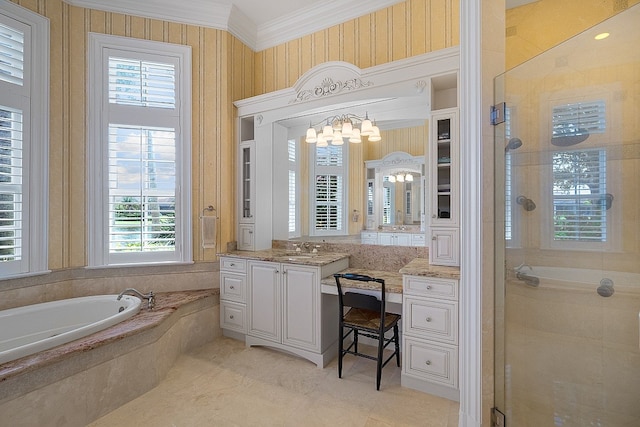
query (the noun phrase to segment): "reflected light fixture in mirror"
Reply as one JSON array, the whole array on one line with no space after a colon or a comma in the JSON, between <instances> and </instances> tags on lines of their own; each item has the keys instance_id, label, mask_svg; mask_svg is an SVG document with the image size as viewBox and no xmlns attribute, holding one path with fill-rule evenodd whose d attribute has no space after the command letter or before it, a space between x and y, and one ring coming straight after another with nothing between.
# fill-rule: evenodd
<instances>
[{"instance_id":1,"label":"reflected light fixture in mirror","mask_svg":"<svg viewBox=\"0 0 640 427\"><path fill-rule=\"evenodd\" d=\"M324 119L320 122L315 124L311 123L306 133L305 141L308 143L315 143L319 146L338 145L344 144L344 138L346 138L352 143L361 143L363 135L368 137L369 141L376 142L381 140L380 129L368 118L368 114L363 118L354 114L347 113L341 115L331 116ZM315 129L323 124L322 130Z\"/></svg>"},{"instance_id":2,"label":"reflected light fixture in mirror","mask_svg":"<svg viewBox=\"0 0 640 427\"><path fill-rule=\"evenodd\" d=\"M408 172L407 173L403 172L400 173L387 176L388 181L392 183L399 182L413 182L414 178L412 174Z\"/></svg>"}]
</instances>

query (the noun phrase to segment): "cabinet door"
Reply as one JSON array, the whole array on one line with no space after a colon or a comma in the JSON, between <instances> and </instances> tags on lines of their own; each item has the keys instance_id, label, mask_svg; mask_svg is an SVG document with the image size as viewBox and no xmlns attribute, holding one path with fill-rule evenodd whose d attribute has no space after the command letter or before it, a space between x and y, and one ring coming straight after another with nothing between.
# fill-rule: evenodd
<instances>
[{"instance_id":1,"label":"cabinet door","mask_svg":"<svg viewBox=\"0 0 640 427\"><path fill-rule=\"evenodd\" d=\"M281 279L280 264L267 262L250 261L248 265L249 268L248 273L248 334L254 336L270 340L277 342L281 342Z\"/></svg>"},{"instance_id":2,"label":"cabinet door","mask_svg":"<svg viewBox=\"0 0 640 427\"><path fill-rule=\"evenodd\" d=\"M459 233L458 229L431 229L431 244L429 252L430 263L438 265L450 265L455 266L459 265Z\"/></svg>"},{"instance_id":3,"label":"cabinet door","mask_svg":"<svg viewBox=\"0 0 640 427\"><path fill-rule=\"evenodd\" d=\"M283 333L282 340L283 344L310 350L320 351L320 326L319 311L320 303L319 299L321 295L319 269L312 267L305 267L284 264L282 267L283 271Z\"/></svg>"},{"instance_id":4,"label":"cabinet door","mask_svg":"<svg viewBox=\"0 0 640 427\"><path fill-rule=\"evenodd\" d=\"M378 244L381 245L392 245L394 244L393 239L393 234L389 233L378 233Z\"/></svg>"},{"instance_id":5,"label":"cabinet door","mask_svg":"<svg viewBox=\"0 0 640 427\"><path fill-rule=\"evenodd\" d=\"M411 234L401 233L399 233L395 235L395 245L400 246L411 246Z\"/></svg>"},{"instance_id":6,"label":"cabinet door","mask_svg":"<svg viewBox=\"0 0 640 427\"><path fill-rule=\"evenodd\" d=\"M254 232L254 224L240 224L238 229L239 233L238 239L238 250L254 250L255 245Z\"/></svg>"},{"instance_id":7,"label":"cabinet door","mask_svg":"<svg viewBox=\"0 0 640 427\"><path fill-rule=\"evenodd\" d=\"M457 116L457 110L449 110L449 111L432 115L431 123L433 123L430 140L430 176L431 210L430 225L449 226L458 225L458 200L459 148Z\"/></svg>"},{"instance_id":8,"label":"cabinet door","mask_svg":"<svg viewBox=\"0 0 640 427\"><path fill-rule=\"evenodd\" d=\"M240 200L239 213L239 223L254 223L255 197L255 141L244 141L240 143L239 152L239 196Z\"/></svg>"}]
</instances>

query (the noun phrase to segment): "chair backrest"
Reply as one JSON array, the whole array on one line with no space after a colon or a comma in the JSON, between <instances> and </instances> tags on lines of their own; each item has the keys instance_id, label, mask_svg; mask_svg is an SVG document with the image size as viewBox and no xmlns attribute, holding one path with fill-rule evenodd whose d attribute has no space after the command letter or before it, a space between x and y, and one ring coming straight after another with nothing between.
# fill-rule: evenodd
<instances>
[{"instance_id":1,"label":"chair backrest","mask_svg":"<svg viewBox=\"0 0 640 427\"><path fill-rule=\"evenodd\" d=\"M386 307L385 288L385 282L383 279L375 278L365 275L347 273L343 274L334 274L338 291L340 313L344 313L344 307L348 307L366 309L380 312L381 321L384 317ZM381 287L380 292L380 299L373 295L371 295L371 291L360 293L356 290L350 289L346 292L341 283L340 279L368 282L375 282L380 283Z\"/></svg>"}]
</instances>

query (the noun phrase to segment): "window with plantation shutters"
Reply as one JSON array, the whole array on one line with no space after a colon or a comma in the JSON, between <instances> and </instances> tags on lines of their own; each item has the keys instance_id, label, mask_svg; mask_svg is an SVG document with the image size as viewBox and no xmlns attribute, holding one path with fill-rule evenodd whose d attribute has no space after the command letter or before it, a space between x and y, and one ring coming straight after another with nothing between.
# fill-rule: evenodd
<instances>
[{"instance_id":1,"label":"window with plantation shutters","mask_svg":"<svg viewBox=\"0 0 640 427\"><path fill-rule=\"evenodd\" d=\"M92 166L89 171L90 192L89 233L90 244L89 262L92 266L168 262L191 262L190 167L191 158L190 141L190 48L185 46L97 34L90 34L91 53L90 84L92 90L89 104L91 125L94 133L87 150Z\"/></svg>"},{"instance_id":2,"label":"window with plantation shutters","mask_svg":"<svg viewBox=\"0 0 640 427\"><path fill-rule=\"evenodd\" d=\"M330 145L326 147L315 147L314 151L313 197L315 203L312 218L312 234L317 235L336 235L347 234L345 209L346 201L346 177L346 145L338 146Z\"/></svg>"},{"instance_id":3,"label":"window with plantation shutters","mask_svg":"<svg viewBox=\"0 0 640 427\"><path fill-rule=\"evenodd\" d=\"M24 70L25 36L24 32L5 24L0 23L0 81L2 81L20 86L24 86Z\"/></svg>"},{"instance_id":4,"label":"window with plantation shutters","mask_svg":"<svg viewBox=\"0 0 640 427\"><path fill-rule=\"evenodd\" d=\"M22 235L24 210L22 201L24 192L23 181L23 151L22 147L23 141L23 134L22 130L23 120L21 111L16 111L0 105L0 261L21 261L23 242Z\"/></svg>"},{"instance_id":5,"label":"window with plantation shutters","mask_svg":"<svg viewBox=\"0 0 640 427\"><path fill-rule=\"evenodd\" d=\"M109 103L147 107L167 108L174 109L176 100L175 93L175 66L171 64L127 58L109 57L109 86L108 95Z\"/></svg>"},{"instance_id":6,"label":"window with plantation shutters","mask_svg":"<svg viewBox=\"0 0 640 427\"><path fill-rule=\"evenodd\" d=\"M592 101L564 104L553 107L552 116L552 138L559 138L569 136L585 136L593 134L603 134L606 129L605 100Z\"/></svg>"},{"instance_id":7,"label":"window with plantation shutters","mask_svg":"<svg viewBox=\"0 0 640 427\"><path fill-rule=\"evenodd\" d=\"M296 237L300 234L299 230L298 207L299 201L297 196L298 192L298 177L297 146L295 138L288 141L288 227L289 237Z\"/></svg>"},{"instance_id":8,"label":"window with plantation shutters","mask_svg":"<svg viewBox=\"0 0 640 427\"><path fill-rule=\"evenodd\" d=\"M4 2L0 12L0 278L42 273L47 270L48 146L48 48L48 21L43 17L11 3Z\"/></svg>"},{"instance_id":9,"label":"window with plantation shutters","mask_svg":"<svg viewBox=\"0 0 640 427\"><path fill-rule=\"evenodd\" d=\"M554 227L553 240L558 241L591 242L607 242L607 208L611 202L609 200L610 196L607 192L606 151L602 149L587 150L559 151L553 153L553 217Z\"/></svg>"}]
</instances>

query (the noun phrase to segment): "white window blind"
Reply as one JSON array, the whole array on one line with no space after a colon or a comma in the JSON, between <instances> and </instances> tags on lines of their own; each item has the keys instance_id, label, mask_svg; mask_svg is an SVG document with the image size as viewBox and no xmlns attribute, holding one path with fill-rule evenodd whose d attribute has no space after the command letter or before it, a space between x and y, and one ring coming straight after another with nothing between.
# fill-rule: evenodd
<instances>
[{"instance_id":1,"label":"white window blind","mask_svg":"<svg viewBox=\"0 0 640 427\"><path fill-rule=\"evenodd\" d=\"M338 175L316 175L316 181L315 185L316 193L316 203L315 226L315 230L332 230L337 231L342 230L342 209L343 191L342 176Z\"/></svg>"},{"instance_id":2,"label":"white window blind","mask_svg":"<svg viewBox=\"0 0 640 427\"><path fill-rule=\"evenodd\" d=\"M598 100L593 101L565 104L553 107L552 116L552 138L556 138L566 136L577 136L601 133L606 131L605 100Z\"/></svg>"},{"instance_id":3,"label":"white window blind","mask_svg":"<svg viewBox=\"0 0 640 427\"><path fill-rule=\"evenodd\" d=\"M175 87L175 66L171 64L114 57L110 57L108 66L109 82L108 98L110 103L129 105L174 109L176 100Z\"/></svg>"},{"instance_id":4,"label":"white window blind","mask_svg":"<svg viewBox=\"0 0 640 427\"><path fill-rule=\"evenodd\" d=\"M14 28L0 24L0 80L21 86L24 84L24 56L25 48L24 44L25 40L24 33Z\"/></svg>"},{"instance_id":5,"label":"white window blind","mask_svg":"<svg viewBox=\"0 0 640 427\"><path fill-rule=\"evenodd\" d=\"M343 234L346 226L344 210L346 205L345 198L345 146L336 146L330 145L326 147L316 147L314 151L315 155L314 182L314 192L315 208L312 227L314 234Z\"/></svg>"},{"instance_id":6,"label":"white window blind","mask_svg":"<svg viewBox=\"0 0 640 427\"><path fill-rule=\"evenodd\" d=\"M611 196L607 194L606 159L606 151L601 149L576 151L561 151L553 153L553 199L554 241L607 242L607 208L610 203Z\"/></svg>"},{"instance_id":7,"label":"white window blind","mask_svg":"<svg viewBox=\"0 0 640 427\"><path fill-rule=\"evenodd\" d=\"M297 228L297 183L297 163L296 140L292 139L288 141L288 162L289 166L288 175L288 233L295 233Z\"/></svg>"},{"instance_id":8,"label":"white window blind","mask_svg":"<svg viewBox=\"0 0 640 427\"><path fill-rule=\"evenodd\" d=\"M108 149L109 155L109 247L110 253L173 251L175 246L176 188L176 163L175 130L167 128L151 128L110 125Z\"/></svg>"},{"instance_id":9,"label":"white window blind","mask_svg":"<svg viewBox=\"0 0 640 427\"><path fill-rule=\"evenodd\" d=\"M383 184L383 198L382 207L383 217L382 222L385 226L391 224L393 219L392 216L393 213L391 209L391 200L393 196L391 189L391 186ZM388 183L388 178L386 175L384 178L384 183Z\"/></svg>"},{"instance_id":10,"label":"white window blind","mask_svg":"<svg viewBox=\"0 0 640 427\"><path fill-rule=\"evenodd\" d=\"M0 261L18 261L22 259L23 200L23 171L22 128L23 124L21 112L0 106Z\"/></svg>"}]
</instances>

